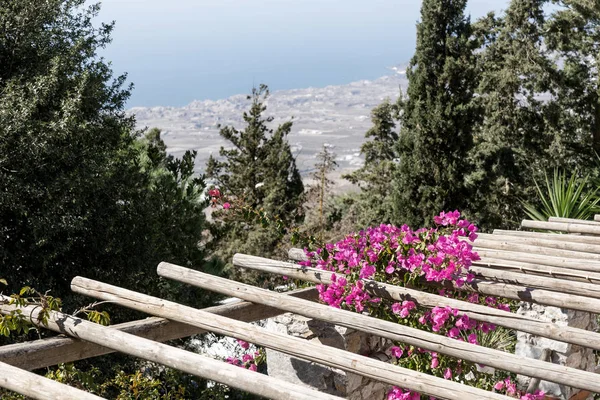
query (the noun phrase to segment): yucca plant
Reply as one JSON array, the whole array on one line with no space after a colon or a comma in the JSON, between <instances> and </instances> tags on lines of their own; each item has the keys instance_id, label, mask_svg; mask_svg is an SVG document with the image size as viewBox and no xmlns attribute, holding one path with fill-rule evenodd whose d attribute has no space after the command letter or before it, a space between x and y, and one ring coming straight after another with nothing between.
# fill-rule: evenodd
<instances>
[{"instance_id":1,"label":"yucca plant","mask_svg":"<svg viewBox=\"0 0 600 400\"><path fill-rule=\"evenodd\" d=\"M592 218L594 214L600 213L600 204L599 187L591 187L589 176L579 179L573 173L568 180L565 171L555 169L551 181L545 172L545 187L543 188L534 180L541 205L540 209L533 204L526 202L522 202L525 212L530 219L545 221L550 217L560 217L587 220Z\"/></svg>"}]
</instances>

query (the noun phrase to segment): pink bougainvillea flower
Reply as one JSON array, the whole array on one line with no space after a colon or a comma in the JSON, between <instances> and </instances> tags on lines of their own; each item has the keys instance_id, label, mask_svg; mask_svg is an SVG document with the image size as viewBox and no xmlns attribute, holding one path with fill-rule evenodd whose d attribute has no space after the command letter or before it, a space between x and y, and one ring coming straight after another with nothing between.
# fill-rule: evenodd
<instances>
[{"instance_id":1,"label":"pink bougainvillea flower","mask_svg":"<svg viewBox=\"0 0 600 400\"><path fill-rule=\"evenodd\" d=\"M400 347L396 346L394 346L390 348L390 350L391 354L395 357L398 358L402 357L403 353L403 351Z\"/></svg>"},{"instance_id":2,"label":"pink bougainvillea flower","mask_svg":"<svg viewBox=\"0 0 600 400\"><path fill-rule=\"evenodd\" d=\"M504 388L505 384L503 381L501 381L497 382L494 386L494 389L497 390L502 390Z\"/></svg>"},{"instance_id":3,"label":"pink bougainvillea flower","mask_svg":"<svg viewBox=\"0 0 600 400\"><path fill-rule=\"evenodd\" d=\"M223 205L223 208L226 209L230 209L231 205L229 202L225 202Z\"/></svg>"},{"instance_id":4,"label":"pink bougainvillea flower","mask_svg":"<svg viewBox=\"0 0 600 400\"><path fill-rule=\"evenodd\" d=\"M244 349L248 349L249 347L249 343L240 339L237 340L237 341L240 346Z\"/></svg>"},{"instance_id":5,"label":"pink bougainvillea flower","mask_svg":"<svg viewBox=\"0 0 600 400\"><path fill-rule=\"evenodd\" d=\"M443 375L444 379L446 379L448 380L452 378L452 370L451 372L450 368L446 368L446 370L445 370Z\"/></svg>"}]
</instances>

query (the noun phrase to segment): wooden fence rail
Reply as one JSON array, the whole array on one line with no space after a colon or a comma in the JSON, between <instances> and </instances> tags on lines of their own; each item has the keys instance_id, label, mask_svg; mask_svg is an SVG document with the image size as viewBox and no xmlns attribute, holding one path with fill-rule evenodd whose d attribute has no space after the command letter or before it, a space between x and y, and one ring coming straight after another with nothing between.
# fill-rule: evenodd
<instances>
[{"instance_id":1,"label":"wooden fence rail","mask_svg":"<svg viewBox=\"0 0 600 400\"><path fill-rule=\"evenodd\" d=\"M115 350L84 341L62 336L9 345L0 346L0 361L30 371L63 363L73 362L115 352ZM111 326L111 328L156 341L161 342L187 337L205 332L203 329L162 318L154 317ZM274 317L284 312L272 307L240 301L240 302L206 308L205 311L242 321L251 322ZM319 297L315 288L310 289L303 289L285 293L288 295L315 301Z\"/></svg>"},{"instance_id":2,"label":"wooden fence rail","mask_svg":"<svg viewBox=\"0 0 600 400\"><path fill-rule=\"evenodd\" d=\"M36 400L71 400L75 399L88 400L101 400L103 398L52 380L25 370L0 362L0 388L4 388Z\"/></svg>"},{"instance_id":3,"label":"wooden fence rail","mask_svg":"<svg viewBox=\"0 0 600 400\"><path fill-rule=\"evenodd\" d=\"M540 289L571 294L598 299L600 299L600 285L584 282L571 281L549 277L543 277L532 275L527 275L522 273L482 267L476 265L470 267L469 271L483 280L499 282L531 288Z\"/></svg>"},{"instance_id":4,"label":"wooden fence rail","mask_svg":"<svg viewBox=\"0 0 600 400\"><path fill-rule=\"evenodd\" d=\"M600 225L590 225L579 223L552 222L528 220L523 220L521 224L522 228L556 231L572 233L576 233L592 235L600 235Z\"/></svg>"},{"instance_id":5,"label":"wooden fence rail","mask_svg":"<svg viewBox=\"0 0 600 400\"><path fill-rule=\"evenodd\" d=\"M555 237L559 235L553 234L554 237L550 238L542 237L533 237L503 234L491 234L479 233L478 239L474 242L476 243L481 239L507 242L510 243L517 243L557 249L570 250L579 252L600 254L600 241L598 244L588 243L582 243L567 241L555 240ZM573 235L561 235L562 236L569 236L574 237ZM532 232L523 232L527 234Z\"/></svg>"},{"instance_id":6,"label":"wooden fence rail","mask_svg":"<svg viewBox=\"0 0 600 400\"><path fill-rule=\"evenodd\" d=\"M600 226L600 224L598 221L590 220L585 220L569 218L559 217L549 217L547 222L552 222L573 223L578 224L593 225Z\"/></svg>"},{"instance_id":7,"label":"wooden fence rail","mask_svg":"<svg viewBox=\"0 0 600 400\"><path fill-rule=\"evenodd\" d=\"M465 285L459 290L471 290L483 294L511 299L564 308L589 312L597 312L600 308L600 299L565 293L558 292L513 284L497 281L499 280L492 281L484 279L474 279L469 285ZM288 254L290 259L301 260L307 259L301 249L291 249Z\"/></svg>"},{"instance_id":8,"label":"wooden fence rail","mask_svg":"<svg viewBox=\"0 0 600 400\"><path fill-rule=\"evenodd\" d=\"M363 280L366 290L373 295L392 300L400 301L409 299L424 307L432 308L436 306L448 306L456 309L473 319L560 341L600 350L600 334L576 328L565 326L561 326L501 310L420 291L408 288L367 280ZM283 275L315 283L330 284L333 273L313 268L302 267L295 264L282 262L248 255L236 254L232 260L235 266ZM334 274L339 278L343 275Z\"/></svg>"},{"instance_id":9,"label":"wooden fence rail","mask_svg":"<svg viewBox=\"0 0 600 400\"><path fill-rule=\"evenodd\" d=\"M585 252L548 247L544 247L537 245L528 244L512 241L489 240L484 238L477 238L473 245L475 250L482 249L504 250L507 251L532 254L566 258L580 262L590 262L586 260L594 261L596 264L600 264L600 254L592 252ZM600 271L600 265L598 265L599 269Z\"/></svg>"},{"instance_id":10,"label":"wooden fence rail","mask_svg":"<svg viewBox=\"0 0 600 400\"><path fill-rule=\"evenodd\" d=\"M280 294L196 271L167 263L161 263L158 268L158 275L210 290L267 305L275 305L287 311L329 322L336 325L344 326L374 335L465 360L515 373L539 378L577 388L591 390L600 393L600 380L591 385L588 380L597 378L596 374L546 362L520 357L516 355L457 340L441 335L360 314L323 305L286 297Z\"/></svg>"},{"instance_id":11,"label":"wooden fence rail","mask_svg":"<svg viewBox=\"0 0 600 400\"><path fill-rule=\"evenodd\" d=\"M191 374L225 384L258 395L279 400L297 399L306 400L318 399L327 400L341 400L340 398L308 389L303 386L295 385L216 360L124 332L87 321L63 313L51 311L47 325L41 325L38 321L41 308L33 306L20 308L23 314L31 318L31 322L40 327L45 328L143 359L161 364ZM19 308L13 305L0 305L0 313L7 314ZM211 318L216 317L213 313L205 313ZM5 296L0 296L0 301L9 299Z\"/></svg>"},{"instance_id":12,"label":"wooden fence rail","mask_svg":"<svg viewBox=\"0 0 600 400\"><path fill-rule=\"evenodd\" d=\"M507 230L493 229L493 235L506 235L522 237L535 238L551 239L558 242L584 243L597 245L600 244L600 237L596 236L588 236L577 234L559 234L547 232L537 232L523 231Z\"/></svg>"},{"instance_id":13,"label":"wooden fence rail","mask_svg":"<svg viewBox=\"0 0 600 400\"><path fill-rule=\"evenodd\" d=\"M483 249L477 248L477 252L482 259L492 258L508 260L528 263L539 264L568 269L575 271L587 271L600 273L600 262L589 260L580 260L569 258L551 256L521 252L516 252L505 250L499 250Z\"/></svg>"},{"instance_id":14,"label":"wooden fence rail","mask_svg":"<svg viewBox=\"0 0 600 400\"><path fill-rule=\"evenodd\" d=\"M538 264L487 257L481 260L473 262L473 265L496 269L511 271L523 274L531 274L548 277L557 278L563 281L573 281L600 284L600 273L596 273L587 271L579 271L557 267L542 264Z\"/></svg>"},{"instance_id":15,"label":"wooden fence rail","mask_svg":"<svg viewBox=\"0 0 600 400\"><path fill-rule=\"evenodd\" d=\"M244 323L164 300L77 276L72 282L71 287L75 292L99 299L108 300L126 307L199 327L213 332L240 339L296 357L357 374L365 377L412 390L431 396L452 400L509 399L508 397L486 391L390 364L338 349L282 334L269 331L263 328ZM600 390L600 382L596 382L593 387ZM458 346L462 342L455 341ZM523 362L519 357L519 363Z\"/></svg>"}]
</instances>

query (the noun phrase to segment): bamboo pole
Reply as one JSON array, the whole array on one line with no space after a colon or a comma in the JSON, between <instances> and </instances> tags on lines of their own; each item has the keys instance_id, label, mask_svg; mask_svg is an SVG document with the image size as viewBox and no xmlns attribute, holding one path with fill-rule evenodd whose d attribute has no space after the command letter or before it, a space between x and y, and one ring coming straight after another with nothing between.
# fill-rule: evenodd
<instances>
[{"instance_id":1,"label":"bamboo pole","mask_svg":"<svg viewBox=\"0 0 600 400\"><path fill-rule=\"evenodd\" d=\"M473 244L474 249L477 251L481 249L503 250L508 251L542 255L556 257L568 258L574 261L584 262L588 262L588 260L595 261L600 269L600 254L596 254L588 252L584 252L569 250L538 246L510 241L488 240L484 238L477 238Z\"/></svg>"},{"instance_id":2,"label":"bamboo pole","mask_svg":"<svg viewBox=\"0 0 600 400\"><path fill-rule=\"evenodd\" d=\"M340 398L308 389L306 387L289 383L260 374L220 361L174 347L170 346L87 321L56 311L51 311L49 316L47 325L41 325L38 321L40 307L30 306L19 308L13 305L0 305L0 313L5 314L18 309L22 310L24 315L28 316L33 324L48 329L134 356L191 374L228 385L257 395L280 400L298 399L307 400L317 399L328 400L341 400ZM0 302L9 298L0 295ZM211 318L218 318L214 314L206 313Z\"/></svg>"},{"instance_id":3,"label":"bamboo pole","mask_svg":"<svg viewBox=\"0 0 600 400\"><path fill-rule=\"evenodd\" d=\"M52 380L25 370L0 362L0 387L4 388L28 397L39 400L70 400L74 399L89 400L101 400L103 398Z\"/></svg>"},{"instance_id":4,"label":"bamboo pole","mask_svg":"<svg viewBox=\"0 0 600 400\"><path fill-rule=\"evenodd\" d=\"M300 358L346 371L379 381L416 391L427 395L452 400L509 399L504 396L429 375L324 345L270 331L264 328L243 323L220 316L216 316L193 308L80 277L75 277L72 282L71 287L75 292L100 299L109 300L126 307L196 326L217 333L233 337ZM600 382L591 386L600 391Z\"/></svg>"},{"instance_id":5,"label":"bamboo pole","mask_svg":"<svg viewBox=\"0 0 600 400\"><path fill-rule=\"evenodd\" d=\"M523 262L507 260L486 257L473 263L473 265L496 269L511 271L523 274L531 274L555 278L563 280L585 282L595 284L600 284L600 273L596 273L587 271L579 271L540 264L527 263Z\"/></svg>"},{"instance_id":6,"label":"bamboo pole","mask_svg":"<svg viewBox=\"0 0 600 400\"><path fill-rule=\"evenodd\" d=\"M74 339L69 337L60 336L10 345L0 346L0 361L30 371L63 363L67 363L111 353L115 351L89 342ZM119 330L155 341L162 342L187 337L206 332L202 329L161 318L153 317L111 326L111 328ZM283 313L281 310L272 307L240 301L235 303L206 308L205 311L246 322L250 322L274 317ZM315 288L296 290L285 294L313 301L319 299Z\"/></svg>"},{"instance_id":7,"label":"bamboo pole","mask_svg":"<svg viewBox=\"0 0 600 400\"><path fill-rule=\"evenodd\" d=\"M549 217L547 222L553 222L572 223L577 224L594 225L598 226L599 222L592 220L585 220L569 218L559 217Z\"/></svg>"},{"instance_id":8,"label":"bamboo pole","mask_svg":"<svg viewBox=\"0 0 600 400\"><path fill-rule=\"evenodd\" d=\"M523 274L521 273L482 267L474 265L469 268L470 272L474 273L477 277L487 281L500 282L531 288L553 291L563 293L575 294L575 295L600 299L600 285L590 283L567 281L560 279Z\"/></svg>"},{"instance_id":9,"label":"bamboo pole","mask_svg":"<svg viewBox=\"0 0 600 400\"><path fill-rule=\"evenodd\" d=\"M536 229L567 232L570 233L577 233L593 235L600 235L600 226L595 226L577 223L551 222L541 221L527 220L523 220L521 224L522 228Z\"/></svg>"},{"instance_id":10,"label":"bamboo pole","mask_svg":"<svg viewBox=\"0 0 600 400\"><path fill-rule=\"evenodd\" d=\"M477 249L477 252L482 259L487 258L491 258L500 259L523 262L536 264L540 264L569 269L573 271L583 271L600 272L600 262L592 260L577 260L568 258L529 253L525 252L516 252L504 250L482 249Z\"/></svg>"},{"instance_id":11,"label":"bamboo pole","mask_svg":"<svg viewBox=\"0 0 600 400\"><path fill-rule=\"evenodd\" d=\"M409 299L423 307L432 308L436 306L447 306L457 309L471 318L479 321L486 322L551 339L574 344L595 349L600 349L600 334L566 326L562 326L501 310L420 291L408 288L363 279L365 289L372 295L398 301ZM302 267L295 264L277 261L248 255L236 254L232 260L235 266L283 275L315 283L332 284L331 275L344 276L314 268Z\"/></svg>"},{"instance_id":12,"label":"bamboo pole","mask_svg":"<svg viewBox=\"0 0 600 400\"><path fill-rule=\"evenodd\" d=\"M536 238L550 239L554 241L561 242L583 243L600 245L600 237L594 236L588 236L577 234L561 234L545 232L516 231L512 230L502 230L496 229L493 231L493 235L508 235L512 236Z\"/></svg>"},{"instance_id":13,"label":"bamboo pole","mask_svg":"<svg viewBox=\"0 0 600 400\"><path fill-rule=\"evenodd\" d=\"M158 266L158 275L198 287L254 302L278 307L287 311L365 332L377 336L448 355L461 359L516 373L540 378L573 387L582 388L581 385L588 385L587 379L597 379L593 390L600 392L600 380L592 373L528 358L456 340L440 335L346 310L286 297L277 293L164 262Z\"/></svg>"},{"instance_id":14,"label":"bamboo pole","mask_svg":"<svg viewBox=\"0 0 600 400\"><path fill-rule=\"evenodd\" d=\"M517 242L523 244L560 249L580 252L600 254L600 244L581 243L562 241L558 241L551 237L545 238L520 236L480 233L475 242L476 244L481 239L508 242L512 243ZM553 235L556 236L563 236L561 235Z\"/></svg>"}]
</instances>

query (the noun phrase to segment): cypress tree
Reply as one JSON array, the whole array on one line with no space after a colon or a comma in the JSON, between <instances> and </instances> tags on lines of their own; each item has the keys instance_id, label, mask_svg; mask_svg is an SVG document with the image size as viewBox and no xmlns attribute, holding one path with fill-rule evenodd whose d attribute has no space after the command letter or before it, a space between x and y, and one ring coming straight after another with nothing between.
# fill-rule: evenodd
<instances>
[{"instance_id":1,"label":"cypress tree","mask_svg":"<svg viewBox=\"0 0 600 400\"><path fill-rule=\"evenodd\" d=\"M598 58L598 24L587 7L588 15L576 10L585 3L577 3L578 7L560 9L552 15L546 15L543 8L550 0L512 0L505 14L499 18L489 16L480 22L486 35L482 50L478 57L481 76L477 100L482 110L482 121L476 129L474 148L470 155L474 167L468 179L472 213L483 227L515 227L524 216L520 201L534 202L536 195L534 180L542 180L544 172L556 167L590 167L593 163L593 141L596 124L596 108L598 101L597 65L594 60Z\"/></svg>"},{"instance_id":2,"label":"cypress tree","mask_svg":"<svg viewBox=\"0 0 600 400\"><path fill-rule=\"evenodd\" d=\"M549 67L541 49L541 30L544 21L543 6L544 0L517 0L511 2L505 16L498 18L490 16L484 21L489 37L478 60L482 72L478 93L478 102L482 108L482 121L475 134L475 145L471 155L473 170L468 179L472 211L481 226L505 226L508 221L517 219L520 198L525 195L524 191L531 163L539 163L543 158L543 120L540 115L542 103L535 95L546 88L543 82L549 82Z\"/></svg>"},{"instance_id":3,"label":"cypress tree","mask_svg":"<svg viewBox=\"0 0 600 400\"><path fill-rule=\"evenodd\" d=\"M466 205L468 194L465 189L464 179L468 169L466 155L472 144L472 129L478 117L473 101L473 95L477 80L471 36L472 30L469 18L464 15L467 0L424 0L421 9L421 21L417 25L417 38L416 51L407 70L408 85L407 98L399 100L401 131L398 145L399 165L393 184L394 198L394 222L415 225L430 224L433 216L443 210L463 209Z\"/></svg>"},{"instance_id":4,"label":"cypress tree","mask_svg":"<svg viewBox=\"0 0 600 400\"><path fill-rule=\"evenodd\" d=\"M595 159L593 152L600 152L600 2L591 0L565 0L560 3L562 7L555 11L545 24L544 37L547 48L561 60L561 68L558 68L554 86L554 97L549 120L552 129L561 135L553 135L555 139L550 150L558 160L567 167L579 166L585 168L590 167L590 161Z\"/></svg>"}]
</instances>

